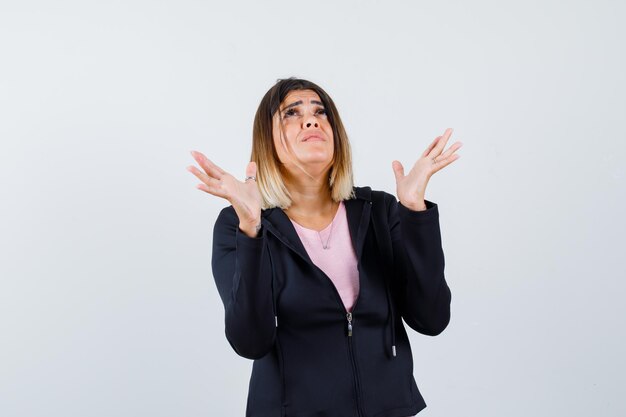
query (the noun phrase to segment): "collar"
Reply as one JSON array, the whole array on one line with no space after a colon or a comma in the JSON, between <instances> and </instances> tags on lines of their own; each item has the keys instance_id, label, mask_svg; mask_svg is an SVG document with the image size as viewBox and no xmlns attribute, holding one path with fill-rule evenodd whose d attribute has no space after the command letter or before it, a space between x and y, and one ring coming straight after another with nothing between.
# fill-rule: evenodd
<instances>
[{"instance_id":1,"label":"collar","mask_svg":"<svg viewBox=\"0 0 626 417\"><path fill-rule=\"evenodd\" d=\"M371 195L372 191L370 187L353 187L354 197L344 201L350 234L357 258L359 263L362 255L363 246L369 223L371 211ZM272 234L288 247L299 255L308 262L313 264L296 231L295 228L283 209L279 208L270 208L262 211L262 224L268 233Z\"/></svg>"}]
</instances>

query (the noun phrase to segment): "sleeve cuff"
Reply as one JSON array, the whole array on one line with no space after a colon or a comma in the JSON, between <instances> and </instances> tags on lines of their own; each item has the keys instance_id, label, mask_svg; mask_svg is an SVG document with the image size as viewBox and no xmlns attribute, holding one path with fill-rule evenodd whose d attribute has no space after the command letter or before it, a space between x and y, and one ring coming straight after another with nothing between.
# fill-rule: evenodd
<instances>
[{"instance_id":1,"label":"sleeve cuff","mask_svg":"<svg viewBox=\"0 0 626 417\"><path fill-rule=\"evenodd\" d=\"M403 221L416 222L425 222L437 220L439 216L437 204L428 200L424 200L426 205L426 210L420 211L415 211L408 208L404 206L398 201L398 208L400 217Z\"/></svg>"},{"instance_id":2,"label":"sleeve cuff","mask_svg":"<svg viewBox=\"0 0 626 417\"><path fill-rule=\"evenodd\" d=\"M237 247L241 246L246 247L250 247L252 248L261 246L263 241L263 225L258 233L257 237L248 237L237 225L236 230L236 243Z\"/></svg>"}]
</instances>

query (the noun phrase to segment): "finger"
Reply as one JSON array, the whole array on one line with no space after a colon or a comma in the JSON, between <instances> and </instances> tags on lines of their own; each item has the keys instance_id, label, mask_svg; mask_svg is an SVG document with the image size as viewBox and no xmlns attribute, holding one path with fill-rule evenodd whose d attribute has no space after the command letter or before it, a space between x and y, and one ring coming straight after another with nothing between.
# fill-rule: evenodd
<instances>
[{"instance_id":1,"label":"finger","mask_svg":"<svg viewBox=\"0 0 626 417\"><path fill-rule=\"evenodd\" d=\"M422 156L423 158L428 156L428 155L432 150L442 136L437 136L435 139L428 147L423 153Z\"/></svg>"},{"instance_id":2,"label":"finger","mask_svg":"<svg viewBox=\"0 0 626 417\"><path fill-rule=\"evenodd\" d=\"M196 160L199 164L201 160L208 159L204 154L198 151L192 150L190 153L194 159L195 160Z\"/></svg>"},{"instance_id":3,"label":"finger","mask_svg":"<svg viewBox=\"0 0 626 417\"><path fill-rule=\"evenodd\" d=\"M403 166L399 161L395 160L392 163L392 169L393 169L396 181L397 182L404 178L404 170Z\"/></svg>"},{"instance_id":4,"label":"finger","mask_svg":"<svg viewBox=\"0 0 626 417\"><path fill-rule=\"evenodd\" d=\"M256 174L257 170L256 162L252 161L247 165L246 170L246 177L253 176L256 178Z\"/></svg>"},{"instance_id":5,"label":"finger","mask_svg":"<svg viewBox=\"0 0 626 417\"><path fill-rule=\"evenodd\" d=\"M197 151L191 151L191 153L194 158L203 169L211 176L215 178L220 179L226 172L207 158L206 156L201 153Z\"/></svg>"},{"instance_id":6,"label":"finger","mask_svg":"<svg viewBox=\"0 0 626 417\"><path fill-rule=\"evenodd\" d=\"M457 141L447 150L438 157L442 159L443 159L448 157L458 150L458 149L462 147L463 143L459 141Z\"/></svg>"},{"instance_id":7,"label":"finger","mask_svg":"<svg viewBox=\"0 0 626 417\"><path fill-rule=\"evenodd\" d=\"M450 164L456 160L460 158L461 154L454 154L444 159L438 160L437 161L436 166L433 172L434 173L445 167Z\"/></svg>"},{"instance_id":8,"label":"finger","mask_svg":"<svg viewBox=\"0 0 626 417\"><path fill-rule=\"evenodd\" d=\"M227 199L227 195L221 189L211 186L208 185L204 183L200 183L195 187L200 190L215 196Z\"/></svg>"},{"instance_id":9,"label":"finger","mask_svg":"<svg viewBox=\"0 0 626 417\"><path fill-rule=\"evenodd\" d=\"M441 140L439 140L435 146L427 156L430 158L433 158L439 156L443 150L453 131L453 129L451 128L447 128L443 135L442 134Z\"/></svg>"},{"instance_id":10,"label":"finger","mask_svg":"<svg viewBox=\"0 0 626 417\"><path fill-rule=\"evenodd\" d=\"M221 184L221 181L209 176L194 166L188 166L187 169L190 172L203 182L210 186L217 187Z\"/></svg>"}]
</instances>

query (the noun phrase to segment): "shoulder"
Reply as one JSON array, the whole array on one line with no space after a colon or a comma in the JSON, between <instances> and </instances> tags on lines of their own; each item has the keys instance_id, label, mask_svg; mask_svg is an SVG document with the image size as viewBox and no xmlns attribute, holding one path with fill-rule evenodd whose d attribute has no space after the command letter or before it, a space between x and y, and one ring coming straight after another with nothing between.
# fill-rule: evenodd
<instances>
[{"instance_id":1,"label":"shoulder","mask_svg":"<svg viewBox=\"0 0 626 417\"><path fill-rule=\"evenodd\" d=\"M213 243L224 241L231 243L230 241L235 239L237 230L239 226L238 216L232 205L222 208L218 215L213 228Z\"/></svg>"},{"instance_id":2,"label":"shoulder","mask_svg":"<svg viewBox=\"0 0 626 417\"><path fill-rule=\"evenodd\" d=\"M226 236L228 238L232 238L235 236L235 232L239 229L239 218L233 206L230 205L221 209L216 219L213 231L215 238ZM281 210L276 208L261 209L261 215L263 218L267 217L275 210Z\"/></svg>"},{"instance_id":3,"label":"shoulder","mask_svg":"<svg viewBox=\"0 0 626 417\"><path fill-rule=\"evenodd\" d=\"M216 225L219 224L231 224L236 222L238 218L233 206L229 204L229 206L222 208L218 216L216 221Z\"/></svg>"},{"instance_id":4,"label":"shoulder","mask_svg":"<svg viewBox=\"0 0 626 417\"><path fill-rule=\"evenodd\" d=\"M354 189L355 199L363 199L369 201L373 203L382 203L387 206L397 203L396 196L392 194L383 190L372 189L370 186L361 186L359 187L355 186Z\"/></svg>"},{"instance_id":5,"label":"shoulder","mask_svg":"<svg viewBox=\"0 0 626 417\"><path fill-rule=\"evenodd\" d=\"M239 219L237 214L233 206L229 204L229 206L222 208L217 217L216 221L216 225L234 225L238 227L239 223ZM279 208L267 208L261 210L261 216L264 218L269 216L273 211L278 210L282 210Z\"/></svg>"}]
</instances>

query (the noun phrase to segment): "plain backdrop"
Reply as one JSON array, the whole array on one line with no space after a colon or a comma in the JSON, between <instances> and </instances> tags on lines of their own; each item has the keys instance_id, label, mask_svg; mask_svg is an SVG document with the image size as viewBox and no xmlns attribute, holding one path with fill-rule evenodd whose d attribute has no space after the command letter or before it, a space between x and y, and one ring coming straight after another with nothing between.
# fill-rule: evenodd
<instances>
[{"instance_id":1,"label":"plain backdrop","mask_svg":"<svg viewBox=\"0 0 626 417\"><path fill-rule=\"evenodd\" d=\"M184 168L194 163L189 150L201 150L227 171L243 178L250 153L253 115L264 93L280 78L295 76L315 81L333 97L344 120L353 147L356 184L396 193L391 161L398 158L408 169L431 141L448 127L455 128L450 143L462 140L461 158L431 178L426 197L439 205L447 278L453 294L451 323L444 333L434 338L411 332L417 382L428 404L421 417L626 416L625 317L625 120L626 110L625 3L620 1L413 1L219 2L180 0L146 1L1 1L0 8L0 414L4 417L187 417L244 415L251 361L237 356L224 338L224 312L210 270L213 224L226 202L194 188L199 181Z\"/></svg>"}]
</instances>

